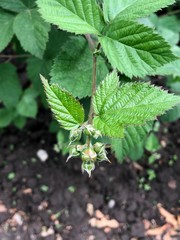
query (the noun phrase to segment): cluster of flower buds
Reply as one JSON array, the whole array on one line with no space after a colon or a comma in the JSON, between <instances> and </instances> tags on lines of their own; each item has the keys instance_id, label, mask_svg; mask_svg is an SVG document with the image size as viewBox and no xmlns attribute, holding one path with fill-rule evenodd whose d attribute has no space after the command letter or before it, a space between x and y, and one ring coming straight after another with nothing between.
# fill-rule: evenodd
<instances>
[{"instance_id":1,"label":"cluster of flower buds","mask_svg":"<svg viewBox=\"0 0 180 240\"><path fill-rule=\"evenodd\" d=\"M105 145L103 143L99 142L98 142L93 145L91 143L89 147L87 144L81 145L72 145L70 148L69 154L70 154L67 160L67 162L70 158L75 157L80 157L82 161L82 165L81 166L82 172L86 171L89 175L90 176L91 176L91 172L95 169L95 163L99 162L106 161L110 162L106 155L107 153L105 149Z\"/></svg>"},{"instance_id":2,"label":"cluster of flower buds","mask_svg":"<svg viewBox=\"0 0 180 240\"><path fill-rule=\"evenodd\" d=\"M109 160L106 155L107 153L105 149L105 145L100 142L96 142L93 146L91 143L89 144L80 145L80 144L74 142L78 142L81 138L83 133L84 134L95 139L101 137L101 133L100 131L95 129L92 125L88 124L86 124L80 127L81 128L73 129L70 133L70 144L69 148L70 148L69 152L69 156L67 160L67 161L71 158L76 157L80 157L82 161L82 166L81 164L82 172L86 171L91 177L91 173L95 168L95 163L104 161L108 161L109 163Z\"/></svg>"},{"instance_id":3,"label":"cluster of flower buds","mask_svg":"<svg viewBox=\"0 0 180 240\"><path fill-rule=\"evenodd\" d=\"M102 136L100 131L95 129L92 125L88 124L89 125L85 125L84 128L84 133L89 136L91 136L96 139Z\"/></svg>"}]
</instances>

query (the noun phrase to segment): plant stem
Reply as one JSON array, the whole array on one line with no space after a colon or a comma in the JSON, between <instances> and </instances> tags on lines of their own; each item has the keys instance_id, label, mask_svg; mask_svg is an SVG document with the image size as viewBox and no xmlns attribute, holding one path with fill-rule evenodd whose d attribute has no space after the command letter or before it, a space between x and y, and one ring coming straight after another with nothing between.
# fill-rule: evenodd
<instances>
[{"instance_id":1,"label":"plant stem","mask_svg":"<svg viewBox=\"0 0 180 240\"><path fill-rule=\"evenodd\" d=\"M14 55L8 55L0 54L0 58L12 58L10 59L23 58L24 58L32 56L28 54Z\"/></svg>"},{"instance_id":2,"label":"plant stem","mask_svg":"<svg viewBox=\"0 0 180 240\"><path fill-rule=\"evenodd\" d=\"M85 34L85 38L87 39L90 49L94 52L95 48L95 44L93 40L92 39L90 34Z\"/></svg>"},{"instance_id":3,"label":"plant stem","mask_svg":"<svg viewBox=\"0 0 180 240\"><path fill-rule=\"evenodd\" d=\"M93 96L95 95L96 91L96 81L97 75L96 77L97 65L97 58L96 54L93 54L93 71L92 86L92 94L91 99L90 110L88 119L88 123L91 124L92 124L94 112L93 101Z\"/></svg>"}]
</instances>

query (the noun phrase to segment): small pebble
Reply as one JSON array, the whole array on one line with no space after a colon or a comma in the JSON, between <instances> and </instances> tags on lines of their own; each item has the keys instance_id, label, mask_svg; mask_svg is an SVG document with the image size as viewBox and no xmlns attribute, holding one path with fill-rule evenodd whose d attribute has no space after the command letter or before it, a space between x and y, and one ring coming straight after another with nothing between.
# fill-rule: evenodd
<instances>
[{"instance_id":1,"label":"small pebble","mask_svg":"<svg viewBox=\"0 0 180 240\"><path fill-rule=\"evenodd\" d=\"M110 201L109 199L108 206L109 209L113 209L114 208L116 203L115 200L111 199Z\"/></svg>"},{"instance_id":2,"label":"small pebble","mask_svg":"<svg viewBox=\"0 0 180 240\"><path fill-rule=\"evenodd\" d=\"M45 162L48 158L48 154L45 150L41 149L37 151L37 155L39 159L43 162Z\"/></svg>"}]
</instances>

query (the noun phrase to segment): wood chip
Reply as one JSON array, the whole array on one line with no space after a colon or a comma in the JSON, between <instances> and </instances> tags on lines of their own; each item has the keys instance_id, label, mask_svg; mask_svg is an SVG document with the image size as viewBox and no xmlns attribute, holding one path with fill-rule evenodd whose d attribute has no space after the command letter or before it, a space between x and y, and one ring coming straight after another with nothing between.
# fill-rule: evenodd
<instances>
[{"instance_id":1,"label":"wood chip","mask_svg":"<svg viewBox=\"0 0 180 240\"><path fill-rule=\"evenodd\" d=\"M158 209L162 217L163 216L164 217L166 222L169 223L175 227L177 227L178 224L176 219L174 215L169 212L165 209L159 204L158 207Z\"/></svg>"},{"instance_id":2,"label":"wood chip","mask_svg":"<svg viewBox=\"0 0 180 240\"><path fill-rule=\"evenodd\" d=\"M86 208L86 212L91 216L93 216L94 212L94 208L93 204L89 203L88 203Z\"/></svg>"},{"instance_id":3,"label":"wood chip","mask_svg":"<svg viewBox=\"0 0 180 240\"><path fill-rule=\"evenodd\" d=\"M0 203L0 213L3 213L8 211L8 210L5 205L1 202Z\"/></svg>"},{"instance_id":4,"label":"wood chip","mask_svg":"<svg viewBox=\"0 0 180 240\"><path fill-rule=\"evenodd\" d=\"M146 236L160 236L169 228L169 224L166 224L161 227L159 227L152 229L150 229L146 231Z\"/></svg>"}]
</instances>

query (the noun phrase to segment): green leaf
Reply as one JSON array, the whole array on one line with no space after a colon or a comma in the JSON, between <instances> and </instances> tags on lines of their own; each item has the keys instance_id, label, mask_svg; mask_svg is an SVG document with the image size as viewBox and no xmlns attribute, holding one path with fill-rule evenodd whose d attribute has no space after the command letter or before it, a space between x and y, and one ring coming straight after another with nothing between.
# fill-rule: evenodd
<instances>
[{"instance_id":1,"label":"green leaf","mask_svg":"<svg viewBox=\"0 0 180 240\"><path fill-rule=\"evenodd\" d=\"M142 83L138 82L136 83L132 83L122 84L120 88L111 97L107 97L107 101L104 101L102 105L101 100L99 98L99 94L101 87L103 90L103 86L108 85L108 83L100 85L94 98L94 106L96 117L96 121L100 121L105 123L110 126L117 125L118 124L123 126L132 125L142 124L147 121L155 119L156 116L163 114L167 110L171 108L178 103L180 103L180 97L169 94L165 91L164 91L157 87L152 86L148 83ZM107 78L106 82L107 81L111 82L110 78Z\"/></svg>"},{"instance_id":2,"label":"green leaf","mask_svg":"<svg viewBox=\"0 0 180 240\"><path fill-rule=\"evenodd\" d=\"M112 97L118 90L119 86L119 78L116 71L113 71L112 73L108 75L104 81L100 84L96 92L96 94L93 100L94 109L96 113L101 113L101 109L104 109L105 105Z\"/></svg>"},{"instance_id":3,"label":"green leaf","mask_svg":"<svg viewBox=\"0 0 180 240\"><path fill-rule=\"evenodd\" d=\"M141 24L130 21L118 20L112 24L107 25L104 30L104 35L106 36L99 37L99 40L107 57L114 68L116 68L123 73L129 77L136 76L142 77L148 74L152 74L157 68L162 66L165 64L177 59L172 53L169 45L162 37L155 33L154 33L152 29Z\"/></svg>"},{"instance_id":4,"label":"green leaf","mask_svg":"<svg viewBox=\"0 0 180 240\"><path fill-rule=\"evenodd\" d=\"M22 12L17 15L14 22L14 31L21 44L24 49L24 50L29 52L33 55L39 58L42 58L46 47L46 44L48 40L48 33L50 29L50 28L49 24L45 23L39 14L36 10L29 10Z\"/></svg>"},{"instance_id":5,"label":"green leaf","mask_svg":"<svg viewBox=\"0 0 180 240\"><path fill-rule=\"evenodd\" d=\"M14 115L13 111L11 109L3 108L1 109L0 110L0 128L6 127L12 122Z\"/></svg>"},{"instance_id":6,"label":"green leaf","mask_svg":"<svg viewBox=\"0 0 180 240\"><path fill-rule=\"evenodd\" d=\"M0 7L2 7L4 9L15 12L20 12L27 9L27 8L21 0L0 0Z\"/></svg>"},{"instance_id":7,"label":"green leaf","mask_svg":"<svg viewBox=\"0 0 180 240\"><path fill-rule=\"evenodd\" d=\"M110 21L114 19L114 18L123 20L124 19L129 20L133 20L135 19L144 17L148 15L172 4L176 1L174 0L150 0L146 1L142 0L104 0L104 13L106 21Z\"/></svg>"},{"instance_id":8,"label":"green leaf","mask_svg":"<svg viewBox=\"0 0 180 240\"><path fill-rule=\"evenodd\" d=\"M18 114L19 114L24 117L26 117L35 118L37 114L38 110L38 106L36 100L34 99L36 96L35 92L31 91L27 90L29 91L25 91L20 101L17 106L17 110Z\"/></svg>"},{"instance_id":9,"label":"green leaf","mask_svg":"<svg viewBox=\"0 0 180 240\"><path fill-rule=\"evenodd\" d=\"M92 70L93 66L92 53L89 48L87 41L82 37L73 37L63 45L59 55L55 60L53 67L51 71L51 83L55 83L73 94L74 97L83 98L87 96L91 96L92 82ZM103 59L99 56L97 60L97 83L98 85L107 74L108 70Z\"/></svg>"},{"instance_id":10,"label":"green leaf","mask_svg":"<svg viewBox=\"0 0 180 240\"><path fill-rule=\"evenodd\" d=\"M14 15L11 14L3 11L1 9L0 11L0 52L6 47L11 40L13 36L13 27Z\"/></svg>"},{"instance_id":11,"label":"green leaf","mask_svg":"<svg viewBox=\"0 0 180 240\"><path fill-rule=\"evenodd\" d=\"M161 146L158 139L154 133L151 133L148 137L145 143L145 146L146 150L150 151L151 152L155 152L161 148Z\"/></svg>"},{"instance_id":12,"label":"green leaf","mask_svg":"<svg viewBox=\"0 0 180 240\"><path fill-rule=\"evenodd\" d=\"M41 79L43 83L47 97L49 103L52 111L54 113L55 117L60 124L66 129L69 130L73 129L77 127L84 122L84 111L82 107L78 101L69 93L56 85L52 85L50 86L45 78L41 76Z\"/></svg>"},{"instance_id":13,"label":"green leaf","mask_svg":"<svg viewBox=\"0 0 180 240\"><path fill-rule=\"evenodd\" d=\"M93 126L98 130L100 130L102 135L105 136L113 138L123 138L124 136L124 128L122 124L116 123L109 123L106 121L102 121L104 120L98 117L95 117L93 120Z\"/></svg>"},{"instance_id":14,"label":"green leaf","mask_svg":"<svg viewBox=\"0 0 180 240\"><path fill-rule=\"evenodd\" d=\"M156 70L155 75L173 75L175 77L180 76L180 60L176 60L161 67Z\"/></svg>"},{"instance_id":15,"label":"green leaf","mask_svg":"<svg viewBox=\"0 0 180 240\"><path fill-rule=\"evenodd\" d=\"M59 26L62 29L73 33L80 34L84 34L88 33L93 34L99 34L104 25L104 24L101 12L95 0L73 0L69 1L63 0L38 0L37 3L40 9L41 10L39 10L42 16L46 21Z\"/></svg>"},{"instance_id":16,"label":"green leaf","mask_svg":"<svg viewBox=\"0 0 180 240\"><path fill-rule=\"evenodd\" d=\"M9 107L16 106L16 105L18 102L22 92L22 87L21 89L20 82L18 76L16 72L16 69L12 64L8 63L3 63L5 64L0 64L0 100L2 100L5 105Z\"/></svg>"},{"instance_id":17,"label":"green leaf","mask_svg":"<svg viewBox=\"0 0 180 240\"><path fill-rule=\"evenodd\" d=\"M161 115L161 120L164 122L172 122L178 120L180 117L180 105L175 106L173 109L172 109L162 116Z\"/></svg>"},{"instance_id":18,"label":"green leaf","mask_svg":"<svg viewBox=\"0 0 180 240\"><path fill-rule=\"evenodd\" d=\"M26 117L20 116L20 115L16 117L13 121L14 125L19 129L21 129L19 130L23 129L26 123Z\"/></svg>"},{"instance_id":19,"label":"green leaf","mask_svg":"<svg viewBox=\"0 0 180 240\"><path fill-rule=\"evenodd\" d=\"M27 61L27 73L29 78L32 82L36 89L39 89L37 90L41 91L43 90L42 85L39 74L41 74L48 78L49 76L50 71L52 64L52 60L46 59L47 58L40 59L33 57L29 57Z\"/></svg>"},{"instance_id":20,"label":"green leaf","mask_svg":"<svg viewBox=\"0 0 180 240\"><path fill-rule=\"evenodd\" d=\"M148 133L152 128L152 123L147 123L146 125L142 126L130 126L125 129L124 134L124 138L120 139L113 139L112 142L112 149L115 153L116 158L120 161L122 162L123 159L127 156L131 155L131 153L136 151L136 149L138 149L140 145L143 147L143 143Z\"/></svg>"}]
</instances>

